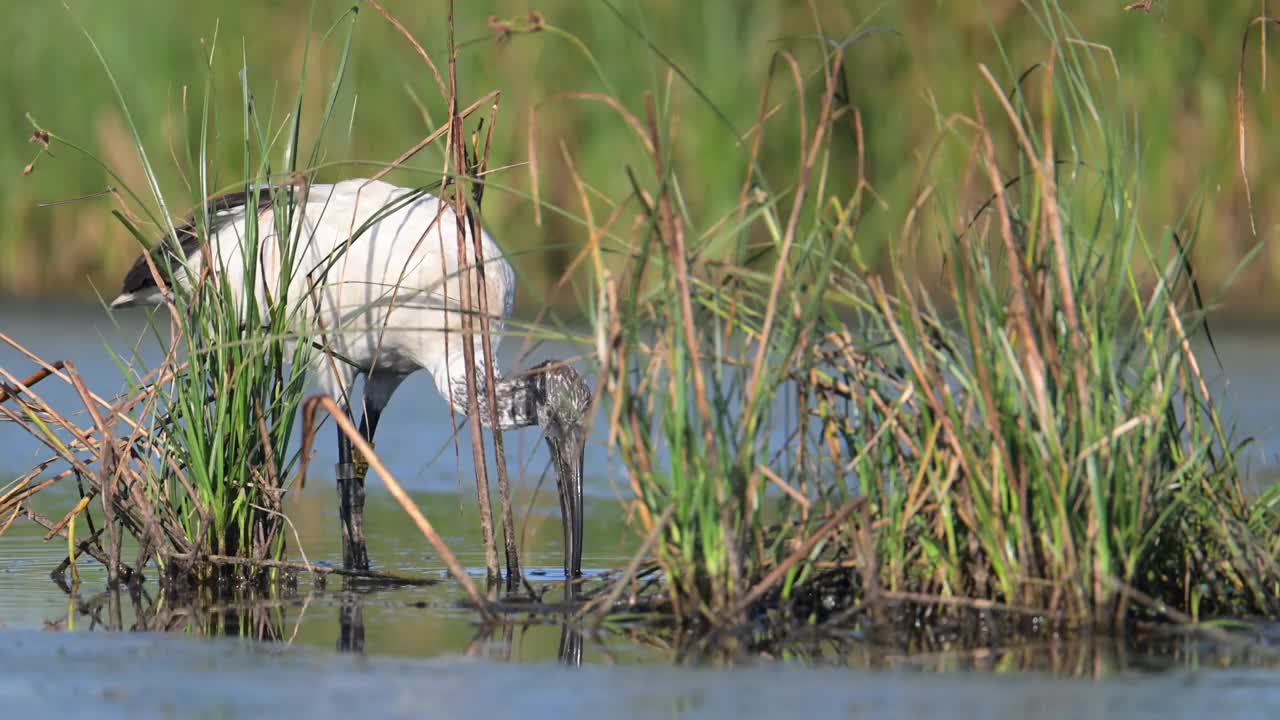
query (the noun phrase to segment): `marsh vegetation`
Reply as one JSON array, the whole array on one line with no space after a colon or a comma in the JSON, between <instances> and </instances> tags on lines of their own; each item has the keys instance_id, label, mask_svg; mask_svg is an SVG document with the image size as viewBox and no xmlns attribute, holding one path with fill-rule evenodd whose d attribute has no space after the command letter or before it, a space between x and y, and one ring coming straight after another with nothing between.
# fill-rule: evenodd
<instances>
[{"instance_id":1,"label":"marsh vegetation","mask_svg":"<svg viewBox=\"0 0 1280 720\"><path fill-rule=\"evenodd\" d=\"M1116 54L1081 34L1058 1L1019 4L1032 27L1034 53L1014 59L1001 44L966 70L967 95L926 106L932 132L909 162L912 182L888 201L868 151L886 118L861 97L864 44L903 42L865 29L837 32L815 11L805 35L770 54L748 111L726 107L663 51L653 29L620 12L613 22L650 51L654 82L641 90L589 44L537 14L490 22L502 42L566 41L603 91L559 99L592 105L593 121L617 126L616 159L604 168L581 160L567 143L554 161L530 145L519 171L493 160L492 131L520 117L497 90L455 79L458 44L451 12L447 43L422 42L379 3L367 2L314 35L318 54L339 58L322 102L314 106L308 44L293 101L267 105L244 52L238 52L240 113L232 123L222 111L221 43L207 43L202 96L185 94L174 167L162 172L113 78L146 191L130 189L129 173L104 160L120 225L144 246L208 235L209 199L228 189L268 188L264 203L287 207L279 187L370 164L333 158L329 130L357 108L347 71L362 23L390 27L441 95L420 104L425 118L447 117L380 168L459 203L479 223L494 194L527 203L533 216L521 236L557 237L540 250L574 249L549 296L585 276L576 293L583 332L541 313L525 330L528 341L569 340L582 349L575 362L595 382L595 423L625 469L626 507L639 546L633 560L583 581L567 612L600 620L640 615L670 627L773 635L776 629L942 625L993 612L1015 629L1131 628L1136 623L1276 615L1280 608L1280 489L1247 495L1228 410L1217 405L1192 338L1209 335L1210 306L1196 260L1205 235L1195 208L1177 209L1152 222L1145 141ZM108 567L110 582L128 582L153 565L170 584L268 584L304 565L290 561L281 497L303 478L307 447L291 442L306 393L301 371L325 343L284 304L238 302L213 272L175 294L156 319L165 360L155 368L118 358L130 389L118 398L93 395L70 364L27 355L30 368L4 370L0 412L49 446L50 459L0 491L0 528L30 519L67 538L70 557L87 552ZM486 616L539 594L527 585L507 597L473 588L467 571L368 446L362 448L374 471L419 526L472 604ZM39 174L57 174L65 155L100 163L41 112ZM246 253L267 241L287 260L301 232L286 213L273 213L274 227L249 229ZM31 511L31 497L57 484L76 486L78 500L59 521ZM40 382L75 386L84 407L79 419L41 399ZM165 173L183 177L194 211L184 222L160 187ZM241 172L228 178L210 159L234 131ZM498 574L492 524L483 532L487 575ZM483 461L475 463L484 523L489 485ZM1262 248L1256 234L1239 267ZM473 416L472 449L485 451ZM1259 226L1251 204L1241 225ZM510 179L527 172L527 194Z\"/></svg>"}]
</instances>

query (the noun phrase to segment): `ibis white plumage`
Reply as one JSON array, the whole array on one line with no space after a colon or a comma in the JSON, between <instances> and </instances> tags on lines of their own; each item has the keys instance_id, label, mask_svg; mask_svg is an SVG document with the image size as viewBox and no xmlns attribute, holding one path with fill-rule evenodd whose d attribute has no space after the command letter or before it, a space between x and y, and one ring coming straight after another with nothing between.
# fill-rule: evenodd
<instances>
[{"instance_id":1,"label":"ibis white plumage","mask_svg":"<svg viewBox=\"0 0 1280 720\"><path fill-rule=\"evenodd\" d=\"M476 259L470 229L464 231L465 251L459 258L457 218L449 206L423 190L398 187L381 181L356 179L333 184L290 188L286 194L299 240L285 298L303 319L305 338L333 352L317 353L312 379L350 412L346 393L356 376L366 377L361 431L371 441L383 409L405 377L426 368L439 390L462 415L468 410L459 284ZM248 208L257 195L258 226L264 234L274 232L272 192L234 193L209 200L207 256L202 250L194 219L176 228L179 242L166 241L139 258L127 275L112 308L163 304L164 296L151 267L173 269L165 281L189 284L207 257L215 260L221 279L235 293L281 298L278 242L261 242L255 288L248 288L244 247ZM536 425L543 429L557 475L564 528L566 576L580 575L582 546L582 465L590 391L571 365L552 361L504 379L494 370L498 425L502 430ZM362 527L364 473L357 473L349 440L339 432L338 483L345 567L363 569L369 565ZM510 315L515 295L515 273L492 238L481 230L484 284L481 289L488 307L492 349L497 349L504 320ZM481 344L472 336L480 418L492 425ZM180 244L183 262L155 262L165 250L175 256Z\"/></svg>"}]
</instances>

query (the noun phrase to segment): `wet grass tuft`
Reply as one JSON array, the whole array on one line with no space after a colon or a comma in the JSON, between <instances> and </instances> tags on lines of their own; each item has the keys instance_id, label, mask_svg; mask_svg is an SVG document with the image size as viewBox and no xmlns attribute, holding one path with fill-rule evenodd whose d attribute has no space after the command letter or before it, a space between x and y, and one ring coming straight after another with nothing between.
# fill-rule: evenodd
<instances>
[{"instance_id":1,"label":"wet grass tuft","mask_svg":"<svg viewBox=\"0 0 1280 720\"><path fill-rule=\"evenodd\" d=\"M156 180L157 173L106 58L98 54L105 76L115 90L149 191L136 194L109 165L49 129L36 130L51 145L72 149L116 178L119 207L113 214L145 251L143 272L164 296L151 316L150 330L163 356L158 363L147 361L144 337L127 357L108 348L127 389L109 400L88 392L70 364L55 368L5 337L10 345L78 391L93 425L83 428L35 393L30 382L13 384L4 413L54 450L53 456L15 484L3 505L36 519L22 500L59 480L75 479L82 501L49 531L68 533L69 568L74 570L76 554L88 552L108 566L109 582L135 582L150 563L168 584L201 586L265 581L279 574L288 532L282 501L295 482L300 455L293 438L313 349L309 336L306 307L288 303L270 288L288 288L305 280L297 255L303 223L291 212L280 212L309 180L299 169L315 164L321 153L319 142L304 158L302 89L283 118L263 113L255 98L252 69L242 65L239 76L242 113L236 120L243 154L243 175L230 183L213 170L208 156L233 123L215 117L215 59L221 51L215 35L208 45L203 99L189 108L194 129L181 170L195 210L183 218L174 218ZM211 250L207 240L218 225L219 197L228 192L245 194L244 205L260 209L247 214L238 250L250 258L271 258L271 262L243 262L244 277L227 269L234 259ZM314 119L322 138L342 82L341 70L333 80L322 117ZM349 48L353 14L325 37ZM72 536L79 515L91 530L78 547ZM59 460L71 467L50 480L40 474ZM200 270L186 261L189 246L197 248ZM126 544L137 559L121 559Z\"/></svg>"},{"instance_id":2,"label":"wet grass tuft","mask_svg":"<svg viewBox=\"0 0 1280 720\"><path fill-rule=\"evenodd\" d=\"M800 622L855 621L906 604L936 612L997 610L1066 626L1119 627L1140 618L1190 620L1280 612L1280 532L1275 490L1251 502L1242 489L1239 448L1210 392L1190 338L1208 327L1188 250L1197 228L1186 219L1154 232L1139 223L1143 171L1139 134L1112 85L1106 50L1080 38L1058 2L1033 9L1045 42L1033 69L977 66L972 108L937 112L938 139L920 157L919 193L909 207L883 207L867 174L860 109L843 101L857 49L815 41L813 64L783 50L776 54L756 123L740 136L741 194L738 207L708 223L683 203L679 171L668 164L683 115L674 65L659 97L645 97L643 115L626 119L650 157L650 167L628 169L635 191L612 206L637 210L632 230L609 235L617 262L602 270L593 314L611 437L627 467L641 525L657 541L658 593L681 622L731 625L779 615ZM893 271L876 276L858 261L860 219L885 212L900 213ZM761 146L789 142L794 167L766 176L758 161ZM832 175L858 173L849 195L832 192ZM959 177L934 172L943 156L965 170ZM945 260L927 273L915 259L933 254Z\"/></svg>"}]
</instances>

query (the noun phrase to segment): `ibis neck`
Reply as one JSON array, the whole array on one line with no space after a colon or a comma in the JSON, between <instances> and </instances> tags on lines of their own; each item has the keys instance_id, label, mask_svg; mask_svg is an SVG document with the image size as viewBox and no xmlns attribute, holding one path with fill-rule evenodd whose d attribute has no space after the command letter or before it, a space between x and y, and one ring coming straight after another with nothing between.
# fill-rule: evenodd
<instances>
[{"instance_id":1,"label":"ibis neck","mask_svg":"<svg viewBox=\"0 0 1280 720\"><path fill-rule=\"evenodd\" d=\"M546 400L545 385L540 374L522 374L512 378L495 377L494 394L497 413L497 429L510 430L532 426L538 424L538 409ZM493 427L494 416L484 373L477 367L475 384L478 413L484 426ZM451 384L452 403L456 411L466 414L470 409L465 378L460 378Z\"/></svg>"}]
</instances>

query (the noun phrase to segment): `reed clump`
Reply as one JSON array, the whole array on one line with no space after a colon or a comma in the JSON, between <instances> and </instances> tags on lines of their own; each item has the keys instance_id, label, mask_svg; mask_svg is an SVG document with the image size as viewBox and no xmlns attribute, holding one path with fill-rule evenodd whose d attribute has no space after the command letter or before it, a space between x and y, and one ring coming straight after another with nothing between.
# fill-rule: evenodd
<instances>
[{"instance_id":1,"label":"reed clump","mask_svg":"<svg viewBox=\"0 0 1280 720\"><path fill-rule=\"evenodd\" d=\"M107 565L109 582L137 582L151 563L169 585L262 581L279 574L287 532L282 500L296 481L300 454L293 437L314 349L307 305L288 302L283 291L303 279L298 255L303 224L293 211L295 194L305 191L302 89L285 121L263 114L254 100L250 67L242 66L239 81L244 176L226 188L207 160L219 127L211 109L216 91L212 70L218 49L216 38L209 44L203 104L194 109L184 175L196 209L185 218L172 218L145 145L105 58L102 65L117 94L151 195L145 199L120 181L119 173L58 133L37 127L46 144L75 151L116 178L120 209L112 213L143 249L146 269L164 297L149 324L163 355L158 363L147 363L138 343L131 358L113 354L126 390L111 399L90 393L70 363L49 364L8 337L0 338L29 358L38 372L21 382L7 372L0 411L50 448L53 456L17 481L0 500L0 512L27 516L68 537L68 559L54 575L74 566L78 555L85 552ZM231 258L210 248L209 239L224 208L218 197L229 190L242 191L247 211L237 250L247 258L272 258L272 262L243 261L243 277L226 269ZM39 490L74 479L81 500L56 524L36 516L27 502ZM32 385L51 377L75 386L91 424L83 425L43 399ZM335 77L316 134L323 138L343 77ZM78 545L73 542L77 516L91 531ZM198 271L186 259L194 246L200 260ZM51 478L47 470L61 462L69 467ZM317 141L308 161L314 165L322 149ZM345 23L348 51L353 15ZM126 545L137 559L121 560Z\"/></svg>"},{"instance_id":2,"label":"reed clump","mask_svg":"<svg viewBox=\"0 0 1280 720\"><path fill-rule=\"evenodd\" d=\"M1137 133L1107 82L1111 67L1106 51L1080 38L1059 3L1043 2L1032 9L1044 35L1044 55L1032 69L975 67L973 109L937 114L938 139L921 158L917 200L903 209L893 272L879 278L858 262L860 218L884 211L864 170L864 128L844 86L859 72L851 47L816 41L821 60L809 67L787 51L777 53L755 124L739 138L744 154L740 204L705 227L683 203L679 172L665 161L681 136L674 90L630 121L653 166L631 172L635 192L613 206L639 208L632 236L613 238L619 261L601 273L595 327L612 440L627 466L643 531L656 540L664 600L680 620L724 625L769 616L832 621L869 617L887 605L994 610L1068 626L1121 627L1138 616L1180 620L1280 612L1280 529L1275 490L1251 502L1242 490L1237 450L1190 340L1207 326L1189 252L1195 228L1181 221L1154 233L1138 222L1144 176ZM779 132L792 144L793 168L767 177L756 159ZM963 158L958 178L932 172L943 154ZM918 273L914 257L934 252L946 260L936 273Z\"/></svg>"},{"instance_id":3,"label":"reed clump","mask_svg":"<svg viewBox=\"0 0 1280 720\"><path fill-rule=\"evenodd\" d=\"M139 582L142 568L153 562L167 586L279 581L285 573L305 568L318 577L335 571L284 560L288 523L282 506L285 495L305 480L306 463L323 409L400 503L484 618L490 617L489 603L377 456L350 416L351 388L340 388L342 398L304 396L308 371L327 372L348 361L330 343L336 333L368 333L335 312L321 295L327 284L355 282L329 274L345 261L342 248L317 259L308 243L318 218L303 219L300 208L318 173L332 165L325 146L334 115L355 113L344 82L361 7L371 8L415 50L436 79L450 118L373 175L378 180L433 145L444 161L430 188L393 200L350 231L350 243L359 242L387 215L431 189L452 203L478 245L481 205L500 93L493 91L466 105L461 102L452 2L446 14L448 85L423 47L381 4L371 0L341 12L315 50L316 56L336 52L339 62L317 114L311 114L307 80L313 55L308 31L296 95L279 115L256 97L247 59L238 70L241 116L230 124L216 115L218 36L208 42L204 97L198 109L182 104L197 132L182 139L187 162L171 152L196 208L181 220L172 217L155 168L110 67L86 31L120 103L150 195L135 194L116 169L67 138L38 126L35 135L45 147L69 148L114 179L115 217L144 249L142 265L162 297L151 324L164 356L151 371L144 357L116 357L128 388L112 400L91 394L69 363L48 363L0 333L0 339L26 355L40 370L22 381L1 368L0 412L53 449L54 455L0 493L0 532L22 515L68 537L68 561L54 573L59 578L84 551L108 566L110 581ZM483 276L483 255L477 266L463 268L468 278L460 299L461 333L485 335L473 364L471 343L463 343L467 367L487 367L490 394L496 385L485 293L476 291ZM475 471L489 578L499 577L476 395L483 376L468 378ZM82 427L31 388L51 376L76 386L93 425ZM57 524L33 512L28 501L44 488L75 482L81 499ZM520 575L501 437L494 437L510 586ZM233 184L224 184L209 158L237 125L244 173ZM422 581L389 573L345 569L338 574L401 583ZM91 535L75 544L75 519L82 515ZM119 561L126 542L139 554L132 565ZM300 409L305 424L302 444L293 436ZM378 304L398 302L396 292L369 301ZM423 333L453 333L449 328L423 327ZM56 475L48 472L60 462L70 467ZM475 123L475 134L467 138L466 122ZM467 255L459 232L458 255ZM469 288L480 298L473 309Z\"/></svg>"}]
</instances>

